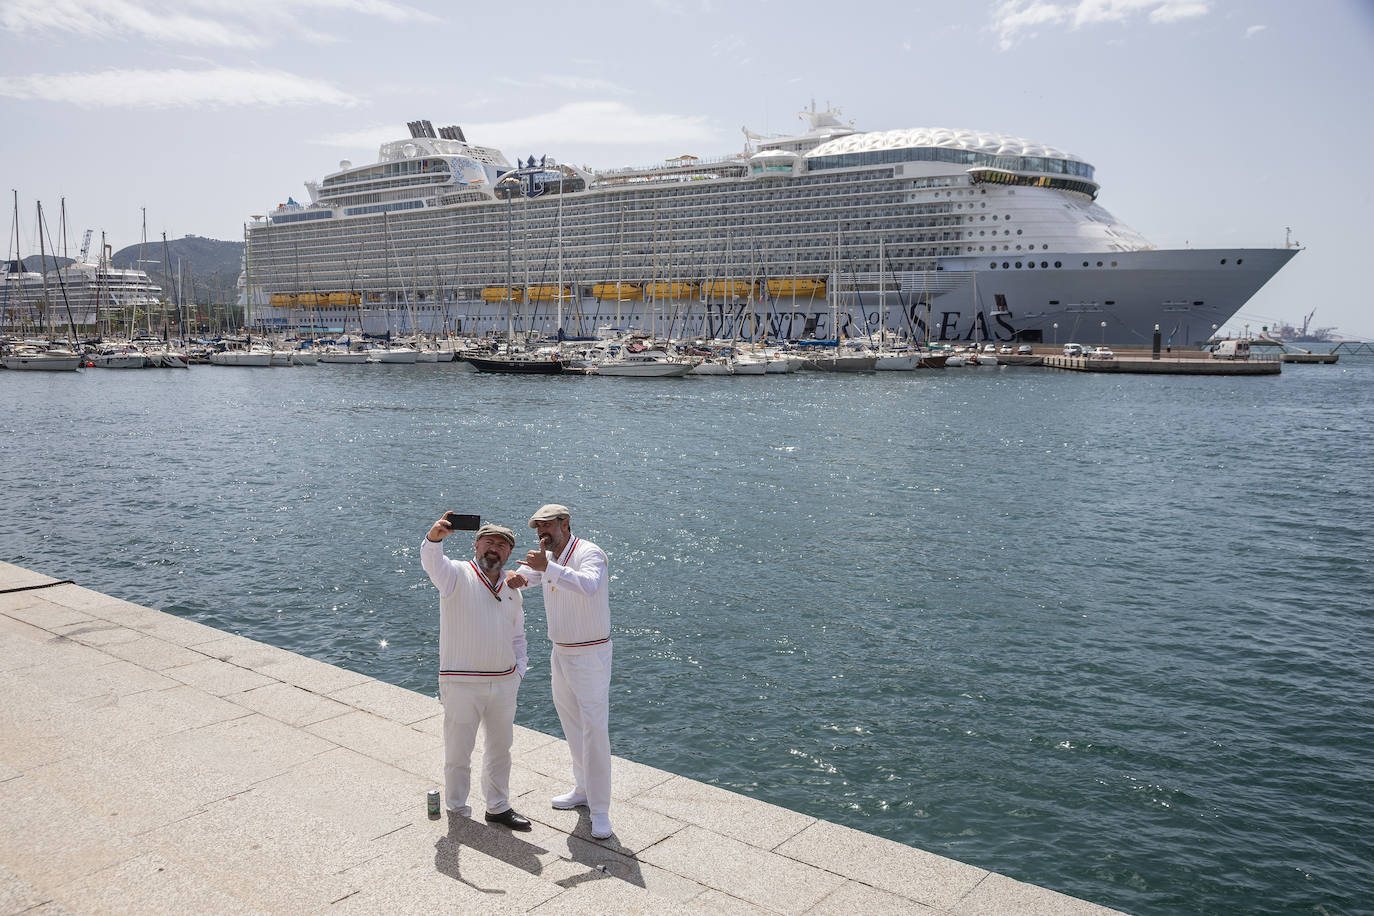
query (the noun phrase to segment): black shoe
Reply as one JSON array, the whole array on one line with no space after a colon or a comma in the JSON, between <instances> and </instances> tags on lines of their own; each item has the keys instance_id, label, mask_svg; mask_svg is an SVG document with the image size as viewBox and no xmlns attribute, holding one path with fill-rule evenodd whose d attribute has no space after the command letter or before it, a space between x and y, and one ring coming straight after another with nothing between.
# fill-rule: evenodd
<instances>
[{"instance_id":1,"label":"black shoe","mask_svg":"<svg viewBox=\"0 0 1374 916\"><path fill-rule=\"evenodd\" d=\"M494 814L489 812L485 813L485 821L493 823L497 823L516 831L528 831L532 829L530 820L518 814L512 809L508 809L502 812Z\"/></svg>"}]
</instances>

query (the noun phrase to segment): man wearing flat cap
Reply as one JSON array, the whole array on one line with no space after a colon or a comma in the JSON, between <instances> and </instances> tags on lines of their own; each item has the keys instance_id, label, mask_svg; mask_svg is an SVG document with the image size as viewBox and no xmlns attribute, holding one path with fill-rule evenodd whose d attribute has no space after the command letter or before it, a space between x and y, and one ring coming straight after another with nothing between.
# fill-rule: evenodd
<instances>
[{"instance_id":1,"label":"man wearing flat cap","mask_svg":"<svg viewBox=\"0 0 1374 916\"><path fill-rule=\"evenodd\" d=\"M486 805L485 820L516 830L531 830L530 822L511 808L509 793L513 724L518 690L528 664L522 595L506 585L503 570L516 541L512 530L495 524L482 525L475 534L474 558L460 563L445 556L441 543L453 530L445 518L434 522L420 549L421 564L440 593L440 699L444 710L445 774L445 806L448 811L464 817L472 815L468 802L471 778L470 759L479 725L485 729L482 787Z\"/></svg>"},{"instance_id":2,"label":"man wearing flat cap","mask_svg":"<svg viewBox=\"0 0 1374 916\"><path fill-rule=\"evenodd\" d=\"M561 504L546 504L534 513L528 524L538 534L540 549L528 552L523 563L507 579L516 588L542 584L549 638L553 644L551 664L553 698L572 758L573 790L552 799L553 808L568 809L585 805L590 811L592 837L600 839L610 838L611 762L608 723L612 652L606 554L593 543L571 535L570 510Z\"/></svg>"}]
</instances>

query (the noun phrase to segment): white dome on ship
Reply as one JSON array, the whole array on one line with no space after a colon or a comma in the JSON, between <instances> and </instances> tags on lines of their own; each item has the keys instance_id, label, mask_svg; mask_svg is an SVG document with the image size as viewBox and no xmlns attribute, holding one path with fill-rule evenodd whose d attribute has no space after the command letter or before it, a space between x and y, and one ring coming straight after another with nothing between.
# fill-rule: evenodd
<instances>
[{"instance_id":1,"label":"white dome on ship","mask_svg":"<svg viewBox=\"0 0 1374 916\"><path fill-rule=\"evenodd\" d=\"M807 152L807 158L814 157L895 149L938 147L965 150L997 156L1043 157L1088 163L1082 158L1058 149L1026 139L983 131L943 128L916 128L853 134L828 141Z\"/></svg>"}]
</instances>

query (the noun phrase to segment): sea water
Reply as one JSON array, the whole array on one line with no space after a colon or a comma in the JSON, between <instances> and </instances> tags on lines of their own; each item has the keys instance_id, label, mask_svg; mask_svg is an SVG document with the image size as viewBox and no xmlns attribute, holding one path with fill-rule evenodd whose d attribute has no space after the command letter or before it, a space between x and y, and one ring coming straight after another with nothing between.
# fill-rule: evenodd
<instances>
[{"instance_id":1,"label":"sea water","mask_svg":"<svg viewBox=\"0 0 1374 916\"><path fill-rule=\"evenodd\" d=\"M475 512L518 531L518 555L535 543L525 520L546 501L571 506L574 530L610 555L614 640L612 744L616 754L1096 902L1138 913L1358 913L1374 901L1374 679L1370 518L1374 518L1374 361L1344 357L1336 366L1287 366L1277 378L1137 377L1019 368L665 380L488 376L444 365L0 373L0 452L5 483L0 558L432 695L436 692L437 596L417 561L424 532L445 510ZM541 598L525 601L533 667L522 689L518 722L555 735ZM458 536L445 543L455 558L469 548Z\"/></svg>"}]
</instances>

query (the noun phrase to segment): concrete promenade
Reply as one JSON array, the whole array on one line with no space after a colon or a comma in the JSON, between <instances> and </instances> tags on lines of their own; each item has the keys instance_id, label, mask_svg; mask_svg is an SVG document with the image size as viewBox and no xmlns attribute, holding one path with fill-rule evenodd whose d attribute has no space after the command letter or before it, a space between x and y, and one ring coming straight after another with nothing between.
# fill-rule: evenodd
<instances>
[{"instance_id":1,"label":"concrete promenade","mask_svg":"<svg viewBox=\"0 0 1374 916\"><path fill-rule=\"evenodd\" d=\"M512 782L514 808L534 820L533 832L519 834L463 818L428 819L424 794L442 783L441 709L436 699L333 666L0 562L0 914L129 913L418 913L889 914L1107 914L1107 909L945 858L621 759L614 760L613 839L593 842L586 810L553 811L548 798L566 789L567 749L562 740L517 727Z\"/></svg>"}]
</instances>

